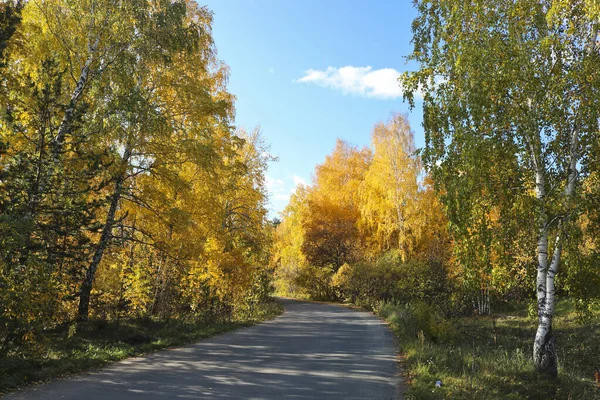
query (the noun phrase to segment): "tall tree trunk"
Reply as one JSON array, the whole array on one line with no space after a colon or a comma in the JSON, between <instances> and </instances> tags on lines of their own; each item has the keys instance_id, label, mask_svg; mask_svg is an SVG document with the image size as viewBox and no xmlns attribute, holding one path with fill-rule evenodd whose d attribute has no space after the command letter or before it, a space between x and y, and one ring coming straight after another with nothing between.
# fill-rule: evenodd
<instances>
[{"instance_id":1,"label":"tall tree trunk","mask_svg":"<svg viewBox=\"0 0 600 400\"><path fill-rule=\"evenodd\" d=\"M547 267L548 241L548 230L545 228L545 248L538 247L538 259L542 254L541 250L545 251L545 266L544 273L541 273L541 263L538 269L538 310L539 322L534 343L533 356L536 369L540 372L558 376L558 367L555 340L552 329L552 322L554 314L555 300L555 277L558 272L562 253L564 230L570 216L570 209L578 178L577 164L580 156L579 141L580 127L578 119L580 116L578 111L576 118L576 122L572 133L569 154L569 166L567 182L565 189L565 209L559 221L551 265ZM590 38L587 48L587 55L591 57L595 51L598 32L598 24L593 24L591 31ZM539 297L541 288L543 288L543 297Z\"/></svg>"},{"instance_id":2,"label":"tall tree trunk","mask_svg":"<svg viewBox=\"0 0 600 400\"><path fill-rule=\"evenodd\" d=\"M548 233L549 235L548 217L545 204L546 200L546 193L545 168L541 154L539 137L535 137L538 139L531 143L532 158L535 168L535 177L536 183L535 190L536 198L539 204L538 221L539 226L537 248L537 257L538 261L536 281L536 285L538 320L538 326L534 342L533 357L535 366L538 371L553 375L557 375L557 363L556 350L554 338L552 331L552 315L547 313L547 299L548 289L547 285L550 281L553 290L554 277L548 281Z\"/></svg>"},{"instance_id":3,"label":"tall tree trunk","mask_svg":"<svg viewBox=\"0 0 600 400\"><path fill-rule=\"evenodd\" d=\"M52 151L53 161L57 162L61 159L61 155L63 151L66 136L71 128L76 107L83 94L85 86L88 82L91 66L95 59L97 49L100 41L99 35L88 47L89 55L85 62L79 77L77 81L76 86L72 94L64 115L59 126L57 134L53 141L53 147Z\"/></svg>"},{"instance_id":4,"label":"tall tree trunk","mask_svg":"<svg viewBox=\"0 0 600 400\"><path fill-rule=\"evenodd\" d=\"M127 168L132 150L130 145L127 145L123 155L121 168L118 175L115 180L115 184L114 189L106 219L101 235L100 239L97 245L90 264L86 272L86 275L82 283L80 293L80 298L78 310L78 321L87 321L89 313L89 306L90 296L96 271L102 259L104 252L110 241L115 220L115 216L122 193L123 187L127 172Z\"/></svg>"},{"instance_id":5,"label":"tall tree trunk","mask_svg":"<svg viewBox=\"0 0 600 400\"><path fill-rule=\"evenodd\" d=\"M552 322L554 313L555 299L555 277L558 272L562 253L564 229L565 225L568 221L569 215L570 202L574 192L578 176L577 165L579 157L579 128L575 127L571 136L570 157L568 180L565 190L565 211L558 224L558 230L555 241L552 260L543 277L545 280L543 283L544 293L543 302L540 303L538 298L538 308L539 322L534 343L534 361L536 368L539 372L547 373L556 377L558 373L557 357L555 343L555 339L552 330ZM546 229L546 264L547 262L547 238L548 234ZM541 278L538 270L538 285Z\"/></svg>"},{"instance_id":6,"label":"tall tree trunk","mask_svg":"<svg viewBox=\"0 0 600 400\"><path fill-rule=\"evenodd\" d=\"M59 126L57 134L54 138L50 138L48 145L51 149L51 157L49 161L43 160L43 154L46 143L44 142L46 125L41 133L42 141L40 151L35 180L26 213L26 218L30 220L35 218L40 200L45 193L55 174L59 174L62 169L62 163L65 140L71 128L75 114L75 110L83 95L85 87L89 80L91 66L95 59L100 40L99 36L88 47L88 57L85 62L77 81L76 86L71 95L70 100ZM45 118L45 126L51 116L47 115ZM42 169L46 168L46 174Z\"/></svg>"}]
</instances>

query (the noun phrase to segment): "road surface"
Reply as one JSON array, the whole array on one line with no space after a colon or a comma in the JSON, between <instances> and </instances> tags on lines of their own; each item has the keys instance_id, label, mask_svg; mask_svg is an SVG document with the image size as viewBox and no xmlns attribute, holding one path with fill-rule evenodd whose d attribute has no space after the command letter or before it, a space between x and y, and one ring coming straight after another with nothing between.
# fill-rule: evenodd
<instances>
[{"instance_id":1,"label":"road surface","mask_svg":"<svg viewBox=\"0 0 600 400\"><path fill-rule=\"evenodd\" d=\"M274 320L214 337L189 346L155 353L114 363L101 370L48 384L31 387L23 391L6 396L5 400L62 399L82 400L161 399L347 399L398 399L400 384L396 359L397 346L387 326L369 313L353 310L343 306L283 299L286 312Z\"/></svg>"}]
</instances>

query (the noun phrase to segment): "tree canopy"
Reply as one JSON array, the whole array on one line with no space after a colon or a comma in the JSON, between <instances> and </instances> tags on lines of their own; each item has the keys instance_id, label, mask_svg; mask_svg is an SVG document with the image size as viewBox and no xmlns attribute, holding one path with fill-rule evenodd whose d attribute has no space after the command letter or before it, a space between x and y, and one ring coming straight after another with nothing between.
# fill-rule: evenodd
<instances>
[{"instance_id":1,"label":"tree canopy","mask_svg":"<svg viewBox=\"0 0 600 400\"><path fill-rule=\"evenodd\" d=\"M0 120L0 238L0 342L4 351L43 330L74 318L163 317L227 318L236 313L246 313L250 303L261 300L269 292L267 258L272 228L267 219L264 172L270 160L258 129L248 132L234 126L234 97L227 91L228 67L217 58L211 32L212 12L192 1L179 0L91 1L50 1L1 4L3 60Z\"/></svg>"},{"instance_id":2,"label":"tree canopy","mask_svg":"<svg viewBox=\"0 0 600 400\"><path fill-rule=\"evenodd\" d=\"M515 225L534 220L537 227L537 268L536 287L538 302L539 326L534 348L534 359L539 370L556 374L557 368L552 326L555 294L555 277L559 269L565 241L569 234L574 216L581 212L581 184L590 174L598 141L599 57L597 44L598 28L598 6L594 2L580 1L576 2L562 1L475 2L459 5L452 1L436 0L417 3L419 15L413 24L414 50L409 58L419 64L419 71L404 74L402 78L408 100L413 104L416 91L423 93L424 124L427 144L424 160L444 196L451 222L466 246L473 245L468 237L478 230L484 250L473 251L485 259L476 262L490 264L494 252L489 230L495 223L481 213L496 213L496 220L509 220L501 225L508 235L511 231L510 213L516 212ZM526 250L531 254L536 249L533 245ZM508 256L518 258L513 250Z\"/></svg>"}]
</instances>

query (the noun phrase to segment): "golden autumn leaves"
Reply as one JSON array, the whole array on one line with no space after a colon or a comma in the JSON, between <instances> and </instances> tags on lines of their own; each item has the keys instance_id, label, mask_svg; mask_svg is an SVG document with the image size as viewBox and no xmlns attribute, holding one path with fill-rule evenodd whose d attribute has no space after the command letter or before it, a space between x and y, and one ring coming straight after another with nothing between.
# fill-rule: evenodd
<instances>
[{"instance_id":1,"label":"golden autumn leaves","mask_svg":"<svg viewBox=\"0 0 600 400\"><path fill-rule=\"evenodd\" d=\"M388 122L376 124L372 134L372 148L358 149L339 139L334 150L315 170L315 178L312 185L298 188L283 214L283 221L278 229L275 247L275 258L277 263L277 284L282 292L310 293L315 297L335 297L331 278L344 265L376 258L389 251L396 251L403 260L443 258L446 252L445 221L441 207L423 170L414 143L413 135L405 115L394 114Z\"/></svg>"},{"instance_id":2,"label":"golden autumn leaves","mask_svg":"<svg viewBox=\"0 0 600 400\"><path fill-rule=\"evenodd\" d=\"M264 176L267 162L259 132L233 128L233 96L226 90L227 68L217 57L211 34L212 12L190 0L71 1L27 1L4 54L0 84L0 168L2 175L0 182L0 339L3 352L35 333L72 319L136 317L172 318L183 317L228 319L266 297L269 289L264 279L271 228L266 219Z\"/></svg>"}]
</instances>

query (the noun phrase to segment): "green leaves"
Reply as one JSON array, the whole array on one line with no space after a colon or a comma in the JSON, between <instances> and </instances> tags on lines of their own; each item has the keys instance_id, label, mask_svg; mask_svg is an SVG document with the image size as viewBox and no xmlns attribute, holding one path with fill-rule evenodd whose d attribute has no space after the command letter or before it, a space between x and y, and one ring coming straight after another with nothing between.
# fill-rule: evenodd
<instances>
[{"instance_id":1,"label":"green leaves","mask_svg":"<svg viewBox=\"0 0 600 400\"><path fill-rule=\"evenodd\" d=\"M554 278L559 267L564 239L573 229L567 221L580 210L579 182L585 181L591 155L598 136L598 104L600 93L596 80L598 76L597 20L589 2L552 1L542 2L533 0L478 2L457 6L454 1L436 0L417 3L419 14L414 24L414 52L409 58L420 63L419 71L403 75L408 99L419 86L424 93L424 123L426 138L424 160L443 196L448 211L458 264L466 272L467 280L479 280L481 286L492 285L500 290L515 287L506 280L518 281L526 274L513 267L530 258L522 266L537 273L536 287L540 319L536 349L542 348L551 326L555 296ZM533 238L537 240L538 267L533 262ZM442 85L429 85L436 79L443 79ZM556 243L549 249L548 242Z\"/></svg>"},{"instance_id":2,"label":"green leaves","mask_svg":"<svg viewBox=\"0 0 600 400\"><path fill-rule=\"evenodd\" d=\"M218 314L219 319L231 318L236 309L264 300L270 271L265 265L272 227L266 222L264 175L268 160L261 155L266 149L259 132L235 132L233 97L227 90L228 68L217 57L211 34L212 12L193 1L137 0L116 2L112 0L51 0L24 4L21 24L13 35L1 20L2 40L12 34L6 45L6 64L0 84L0 112L0 271L4 280L0 285L0 304L8 310L0 321L0 342L11 348L20 344L24 335L13 336L12 331L31 333L73 319L79 298L82 320L88 315L87 295L91 295L89 315L108 319L132 316L200 316ZM0 15L8 15L7 3L1 4ZM40 307L42 300L53 306Z\"/></svg>"}]
</instances>

